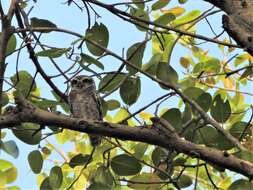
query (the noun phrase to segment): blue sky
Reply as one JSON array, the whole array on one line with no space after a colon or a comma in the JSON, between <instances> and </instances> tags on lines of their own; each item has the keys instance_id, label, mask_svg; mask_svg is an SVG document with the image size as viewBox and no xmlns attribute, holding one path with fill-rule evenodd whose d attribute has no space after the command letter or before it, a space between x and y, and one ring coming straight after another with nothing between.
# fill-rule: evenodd
<instances>
[{"instance_id":1,"label":"blue sky","mask_svg":"<svg viewBox=\"0 0 253 190\"><path fill-rule=\"evenodd\" d=\"M55 23L61 28L65 28L79 33L84 34L87 24L86 12L80 12L80 10L73 6L69 7L63 4L64 1L38 0L37 4L34 5L34 8L31 13L31 17L36 17L50 20ZM129 24L103 10L98 8L97 10L102 17L99 21L104 23L108 27L110 34L109 49L121 55L123 47L126 51L129 46L137 42L143 41L144 37L144 33L138 31L135 26ZM1 158L8 160L15 164L18 168L18 178L15 183L23 189L37 189L36 182L36 176L30 171L27 160L27 156L30 151L36 149L36 146L32 147L18 141L18 145L20 150L20 155L18 159L14 159L6 154L1 152L0 157ZM144 79L142 90L142 94L139 101L136 103L135 108L140 107L165 93L165 91L161 91L156 84ZM72 36L57 34L50 34L42 36L42 41L46 42L55 47L69 47L70 43L74 40ZM210 5L201 1L196 1L192 0L184 6L187 11L194 9L206 10L206 9L210 8ZM34 70L32 63L28 58L27 52L23 51L20 60L20 69L24 69L30 71ZM53 98L47 86L39 76L36 82L41 88L42 97ZM177 64L180 57L190 53L177 46L173 53L172 64ZM13 56L8 59L8 66L6 76L12 76L15 72L15 59ZM106 58L102 60L107 68L115 68L119 66L120 62L110 58ZM220 15L210 17L210 22L217 26L217 34L221 31L221 22ZM55 71L51 64L47 59L40 59L40 62L48 73L52 73ZM220 52L215 49L216 45L208 43L201 47L210 49L210 54L216 56L221 56ZM202 34L210 33L208 26L204 23L199 25L199 33ZM55 59L59 65L63 67L67 67L69 63L63 58ZM149 45L144 58L144 64L151 56L151 49ZM59 87L64 91L63 81L62 79L56 81ZM70 149L71 146L62 145L57 146L62 149ZM176 0L173 0L169 7L172 7L178 4ZM116 92L112 97L117 98L118 94ZM6 138L13 139L13 135L10 135ZM9 1L4 1L5 7L6 7ZM111 1L111 0L107 3L120 1ZM54 142L51 137L50 141Z\"/></svg>"}]
</instances>

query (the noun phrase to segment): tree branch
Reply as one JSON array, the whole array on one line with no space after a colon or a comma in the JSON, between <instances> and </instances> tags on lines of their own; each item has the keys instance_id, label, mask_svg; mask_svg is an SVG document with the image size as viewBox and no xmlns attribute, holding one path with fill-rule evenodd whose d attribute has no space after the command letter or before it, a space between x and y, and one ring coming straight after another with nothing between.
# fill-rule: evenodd
<instances>
[{"instance_id":1,"label":"tree branch","mask_svg":"<svg viewBox=\"0 0 253 190\"><path fill-rule=\"evenodd\" d=\"M2 5L0 6L1 22L2 27L1 31L0 44L0 112L1 114L2 106L2 98L3 86L4 76L6 65L5 61L6 57L6 53L8 42L11 36L14 32L14 27L11 26L11 24L12 18L18 2L18 0L12 0L8 11L7 15L4 14L2 7Z\"/></svg>"},{"instance_id":2,"label":"tree branch","mask_svg":"<svg viewBox=\"0 0 253 190\"><path fill-rule=\"evenodd\" d=\"M130 14L125 11L115 8L116 7L112 5L114 4L107 4L100 1L94 0L84 0L86 1L96 5L103 8L107 10L113 14L127 21L134 24L138 24L138 22L140 22L144 24L153 26L158 28L163 29L167 31L173 31L182 35L184 35L210 42L215 43L229 47L232 47L241 48L241 47L235 44L233 44L225 42L220 41L215 39L209 38L203 35L199 35L191 32L181 30L177 28L170 26L165 26L161 24L153 22L153 21L146 20L136 16ZM161 33L164 31L160 30L162 31L156 31ZM133 22L131 22L131 18ZM149 28L150 30L152 29L150 28Z\"/></svg>"},{"instance_id":3,"label":"tree branch","mask_svg":"<svg viewBox=\"0 0 253 190\"><path fill-rule=\"evenodd\" d=\"M69 117L65 115L45 111L36 107L22 97L17 97L16 102L17 106L13 109L4 115L0 116L0 129L16 127L24 122L30 122L55 127L59 127L80 132L94 134L98 134L104 136L113 137L124 140L139 141L169 149L173 149L179 153L183 153L203 160L246 176L251 179L253 176L253 165L249 162L239 159L234 156L215 149L198 145L183 139L179 136L166 120L158 118L153 118L154 126L155 129L162 127L167 130L165 134L164 132L143 126L132 127L125 125L96 121Z\"/></svg>"},{"instance_id":4,"label":"tree branch","mask_svg":"<svg viewBox=\"0 0 253 190\"><path fill-rule=\"evenodd\" d=\"M58 96L67 103L68 101L67 96L59 90L57 86L52 82L50 78L45 72L41 66L39 62L37 56L36 58L34 50L30 43L26 43L26 45L28 52L30 56L30 58L34 64L37 70L50 87L51 87ZM17 11L16 9L15 14L19 27L22 29L24 29L24 25L20 14L18 10ZM26 30L21 30L22 37L25 39L27 39L27 37Z\"/></svg>"},{"instance_id":5,"label":"tree branch","mask_svg":"<svg viewBox=\"0 0 253 190\"><path fill-rule=\"evenodd\" d=\"M238 44L246 50L247 50L249 54L253 55L253 19L252 21L253 15L253 4L252 0L235 1L227 0L203 0L210 3L224 11L228 15L223 15L223 21L222 19L223 27L227 32L237 43Z\"/></svg>"}]
</instances>

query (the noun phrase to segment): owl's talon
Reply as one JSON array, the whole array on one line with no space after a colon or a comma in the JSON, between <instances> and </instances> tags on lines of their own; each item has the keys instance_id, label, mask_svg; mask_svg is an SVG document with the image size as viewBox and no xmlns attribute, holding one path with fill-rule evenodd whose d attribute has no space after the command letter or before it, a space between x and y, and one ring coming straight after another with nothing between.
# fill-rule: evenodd
<instances>
[{"instance_id":1,"label":"owl's talon","mask_svg":"<svg viewBox=\"0 0 253 190\"><path fill-rule=\"evenodd\" d=\"M79 120L78 123L78 125L83 126L87 123L85 120Z\"/></svg>"}]
</instances>

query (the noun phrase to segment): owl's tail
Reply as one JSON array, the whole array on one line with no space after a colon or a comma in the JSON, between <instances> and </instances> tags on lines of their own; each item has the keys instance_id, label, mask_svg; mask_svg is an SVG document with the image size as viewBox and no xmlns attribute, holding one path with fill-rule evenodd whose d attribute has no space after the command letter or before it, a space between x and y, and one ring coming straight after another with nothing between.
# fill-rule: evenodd
<instances>
[{"instance_id":1,"label":"owl's tail","mask_svg":"<svg viewBox=\"0 0 253 190\"><path fill-rule=\"evenodd\" d=\"M97 147L98 146L101 144L101 139L102 141L101 136L97 135L89 135L90 142L93 147Z\"/></svg>"}]
</instances>

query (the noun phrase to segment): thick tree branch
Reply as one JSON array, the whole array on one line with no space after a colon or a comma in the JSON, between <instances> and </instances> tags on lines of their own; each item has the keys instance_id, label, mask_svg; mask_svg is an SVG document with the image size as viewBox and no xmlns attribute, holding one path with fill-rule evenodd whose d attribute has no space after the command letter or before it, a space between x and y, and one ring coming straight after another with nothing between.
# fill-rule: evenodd
<instances>
[{"instance_id":1,"label":"thick tree branch","mask_svg":"<svg viewBox=\"0 0 253 190\"><path fill-rule=\"evenodd\" d=\"M237 0L203 0L210 3L224 11L228 15L223 15L223 26L224 28L227 32L237 43L238 44L246 50L252 55L253 55L253 1L251 0L245 0L241 1Z\"/></svg>"},{"instance_id":2,"label":"thick tree branch","mask_svg":"<svg viewBox=\"0 0 253 190\"><path fill-rule=\"evenodd\" d=\"M1 114L2 106L2 96L3 88L4 74L6 66L5 59L6 61L6 53L8 42L11 36L14 32L14 27L11 26L11 24L12 18L18 2L18 0L12 0L10 4L10 6L7 15L5 15L3 11L2 6L0 7L1 21L1 27L2 25L0 40L0 112Z\"/></svg>"},{"instance_id":3,"label":"thick tree branch","mask_svg":"<svg viewBox=\"0 0 253 190\"><path fill-rule=\"evenodd\" d=\"M249 177L251 179L253 176L253 164L247 162L227 153L211 148L198 145L183 139L177 134L172 126L165 120L158 118L153 118L154 128L147 128L146 126L132 127L125 125L82 119L72 118L65 115L45 111L36 107L24 99L19 97L16 101L17 106L12 110L6 113L0 117L0 129L7 128L18 127L19 124L25 122L30 122L38 124L43 124L49 126L55 126L63 128L86 133L97 134L104 136L113 137L124 140L128 140L144 142L149 144L156 145L169 149L173 149L179 153L183 153L191 156L196 157L211 163ZM163 130L159 129L163 128Z\"/></svg>"}]
</instances>

